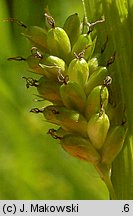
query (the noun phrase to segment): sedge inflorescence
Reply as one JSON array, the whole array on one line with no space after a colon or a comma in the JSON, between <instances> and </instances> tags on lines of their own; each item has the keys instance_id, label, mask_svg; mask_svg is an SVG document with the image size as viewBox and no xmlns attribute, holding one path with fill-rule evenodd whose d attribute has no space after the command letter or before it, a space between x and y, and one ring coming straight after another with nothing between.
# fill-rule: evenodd
<instances>
[{"instance_id":1,"label":"sedge inflorescence","mask_svg":"<svg viewBox=\"0 0 133 216\"><path fill-rule=\"evenodd\" d=\"M122 148L125 138L126 130L123 124L114 124L112 119L115 118L115 108L111 107L109 100L109 86L112 80L109 74L108 66L111 64L111 60L104 66L99 65L99 60L95 51L96 39L91 36L94 25L89 24L87 30L81 22L77 13L75 13L67 18L64 24L63 28L57 27L53 18L49 15L45 14L46 21L49 26L47 30L37 26L26 27L24 24L23 26L25 30L22 34L32 43L31 55L26 58L19 57L8 58L11 60L26 61L29 67L29 70L39 75L41 77L37 80L24 77L26 80L26 87L35 86L41 98L50 102L50 105L44 107L31 109L31 112L36 113L42 113L47 121L58 126L58 129L50 128L48 133L59 142L63 149L73 156L91 163L94 165L103 164L107 167L111 167L110 166ZM83 27L87 31L83 32Z\"/></svg>"}]
</instances>

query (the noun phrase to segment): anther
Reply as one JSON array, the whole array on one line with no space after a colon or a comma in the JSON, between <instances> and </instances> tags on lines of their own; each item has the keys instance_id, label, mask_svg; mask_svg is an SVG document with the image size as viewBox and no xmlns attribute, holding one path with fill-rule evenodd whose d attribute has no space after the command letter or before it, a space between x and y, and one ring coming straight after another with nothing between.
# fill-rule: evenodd
<instances>
[{"instance_id":1,"label":"anther","mask_svg":"<svg viewBox=\"0 0 133 216\"><path fill-rule=\"evenodd\" d=\"M22 27L27 28L27 26L21 21L15 18L6 18L8 19L4 19L3 22L13 22Z\"/></svg>"},{"instance_id":2,"label":"anther","mask_svg":"<svg viewBox=\"0 0 133 216\"><path fill-rule=\"evenodd\" d=\"M43 58L42 54L38 51L37 47L32 47L31 50L31 54L36 58L42 59Z\"/></svg>"},{"instance_id":3,"label":"anther","mask_svg":"<svg viewBox=\"0 0 133 216\"><path fill-rule=\"evenodd\" d=\"M10 60L19 61L26 61L26 59L20 56L15 56L17 57L11 57L6 60L12 61Z\"/></svg>"},{"instance_id":4,"label":"anther","mask_svg":"<svg viewBox=\"0 0 133 216\"><path fill-rule=\"evenodd\" d=\"M46 13L44 15L46 18L49 25L53 28L55 28L55 22L53 18L54 17L52 17Z\"/></svg>"},{"instance_id":5,"label":"anther","mask_svg":"<svg viewBox=\"0 0 133 216\"><path fill-rule=\"evenodd\" d=\"M31 86L35 86L36 88L39 84L38 81L30 77L26 78L28 77L21 77L26 80L26 87L29 88Z\"/></svg>"},{"instance_id":6,"label":"anther","mask_svg":"<svg viewBox=\"0 0 133 216\"><path fill-rule=\"evenodd\" d=\"M114 63L116 55L116 51L115 51L108 61L106 65L107 68L112 64Z\"/></svg>"},{"instance_id":7,"label":"anther","mask_svg":"<svg viewBox=\"0 0 133 216\"><path fill-rule=\"evenodd\" d=\"M43 113L44 109L45 108L34 108L29 111L36 114L39 113Z\"/></svg>"}]
</instances>

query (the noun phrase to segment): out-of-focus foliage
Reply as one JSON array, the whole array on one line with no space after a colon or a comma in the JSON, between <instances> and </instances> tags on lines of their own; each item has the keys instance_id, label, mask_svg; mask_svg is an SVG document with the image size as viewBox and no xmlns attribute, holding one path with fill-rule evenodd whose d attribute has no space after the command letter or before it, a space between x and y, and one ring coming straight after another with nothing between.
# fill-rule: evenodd
<instances>
[{"instance_id":1,"label":"out-of-focus foliage","mask_svg":"<svg viewBox=\"0 0 133 216\"><path fill-rule=\"evenodd\" d=\"M22 28L14 24L1 21L6 18L11 17L17 18L22 21L27 25L35 25L44 26L44 8L48 5L50 11L57 23L57 25L63 25L64 22L67 16L77 11L82 19L83 13L83 8L80 0L66 1L59 0L55 1L41 0L37 1L33 0L23 0L19 1L15 0L0 0L0 6L1 10L0 15L0 98L0 199L108 199L108 192L104 184L100 179L94 168L90 165L86 163L73 158L63 151L57 142L47 135L49 124L44 120L42 116L36 116L28 111L32 108L36 106L42 107L44 102L35 102L34 97L35 99L36 89L26 89L24 80L20 78L24 76L33 76L26 69L25 63L13 62L7 61L8 57L19 55L26 57L30 52L30 45L20 33Z\"/></svg>"}]
</instances>

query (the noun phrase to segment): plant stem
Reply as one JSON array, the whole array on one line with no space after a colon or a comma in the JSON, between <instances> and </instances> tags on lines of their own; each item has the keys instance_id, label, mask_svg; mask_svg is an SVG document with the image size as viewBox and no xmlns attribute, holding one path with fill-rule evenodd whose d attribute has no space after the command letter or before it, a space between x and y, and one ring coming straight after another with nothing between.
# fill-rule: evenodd
<instances>
[{"instance_id":1,"label":"plant stem","mask_svg":"<svg viewBox=\"0 0 133 216\"><path fill-rule=\"evenodd\" d=\"M103 164L100 163L95 166L95 167L97 170L101 178L105 183L109 191L110 197L111 200L115 200L117 199L116 196L113 185L112 184L110 176L110 169L109 169Z\"/></svg>"}]
</instances>

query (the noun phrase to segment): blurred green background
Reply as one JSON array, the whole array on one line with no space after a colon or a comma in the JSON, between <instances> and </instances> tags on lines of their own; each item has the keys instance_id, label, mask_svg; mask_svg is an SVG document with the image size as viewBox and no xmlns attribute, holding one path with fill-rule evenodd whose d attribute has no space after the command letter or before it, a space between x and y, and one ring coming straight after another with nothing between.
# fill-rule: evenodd
<instances>
[{"instance_id":1,"label":"blurred green background","mask_svg":"<svg viewBox=\"0 0 133 216\"><path fill-rule=\"evenodd\" d=\"M34 107L41 107L45 102L35 102L35 98L36 89L26 89L25 82L22 78L22 76L33 76L27 71L27 67L25 63L7 61L7 58L18 55L26 57L30 54L30 45L21 34L21 28L15 24L7 22L2 22L3 19L10 17L17 18L22 21L27 25L38 25L43 27L44 23L44 9L47 5L51 13L56 21L56 25L62 26L67 16L73 13L78 12L81 18L83 17L83 9L81 0L58 0L54 1L46 0L20 0L0 0L0 105L0 188L0 199L70 199L108 199L108 192L104 184L100 179L94 168L91 165L77 159L73 158L65 152L63 150L57 142L47 135L48 128L53 128L53 125L46 123L42 116L30 113L29 110Z\"/></svg>"}]
</instances>

